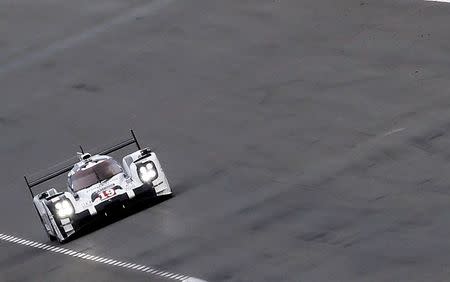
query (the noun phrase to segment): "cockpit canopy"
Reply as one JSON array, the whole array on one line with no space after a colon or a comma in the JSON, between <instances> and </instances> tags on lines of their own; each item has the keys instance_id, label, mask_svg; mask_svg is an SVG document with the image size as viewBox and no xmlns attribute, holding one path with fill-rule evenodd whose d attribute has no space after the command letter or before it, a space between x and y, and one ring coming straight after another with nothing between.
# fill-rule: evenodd
<instances>
[{"instance_id":1,"label":"cockpit canopy","mask_svg":"<svg viewBox=\"0 0 450 282\"><path fill-rule=\"evenodd\" d=\"M81 190L89 187L102 181L107 180L120 173L123 171L121 166L113 159L110 158L97 161L91 161L87 163L85 167L82 167L78 170L68 177L68 183L69 187L73 192L77 192Z\"/></svg>"}]
</instances>

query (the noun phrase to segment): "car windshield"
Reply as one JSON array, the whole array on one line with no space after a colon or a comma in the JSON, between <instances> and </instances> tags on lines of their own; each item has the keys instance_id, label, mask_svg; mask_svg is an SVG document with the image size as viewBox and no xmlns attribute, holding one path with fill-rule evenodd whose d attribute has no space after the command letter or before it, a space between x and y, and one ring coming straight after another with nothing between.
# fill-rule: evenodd
<instances>
[{"instance_id":1,"label":"car windshield","mask_svg":"<svg viewBox=\"0 0 450 282\"><path fill-rule=\"evenodd\" d=\"M118 164L117 162L111 159L107 159L109 160L104 160L86 169L80 170L70 177L71 187L74 192L76 192L89 187L104 180L109 179L115 175L122 172L122 168Z\"/></svg>"}]
</instances>

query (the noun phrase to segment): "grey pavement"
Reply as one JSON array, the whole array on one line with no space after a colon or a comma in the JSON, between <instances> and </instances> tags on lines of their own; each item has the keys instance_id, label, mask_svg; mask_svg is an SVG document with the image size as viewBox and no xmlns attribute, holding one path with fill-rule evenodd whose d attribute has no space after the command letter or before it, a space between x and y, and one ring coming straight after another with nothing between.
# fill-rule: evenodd
<instances>
[{"instance_id":1,"label":"grey pavement","mask_svg":"<svg viewBox=\"0 0 450 282\"><path fill-rule=\"evenodd\" d=\"M450 39L448 35L450 4L410 0L237 0L69 1L0 0L0 141L2 192L0 199L0 232L48 244L22 177L74 156L79 144L90 148L120 140L134 127L141 141L157 151L177 196L94 231L64 245L63 247L214 281L448 281L450 269L450 178L447 173L450 168ZM108 266L0 241L0 281L166 281L160 277ZM64 179L54 185L64 187Z\"/></svg>"}]
</instances>

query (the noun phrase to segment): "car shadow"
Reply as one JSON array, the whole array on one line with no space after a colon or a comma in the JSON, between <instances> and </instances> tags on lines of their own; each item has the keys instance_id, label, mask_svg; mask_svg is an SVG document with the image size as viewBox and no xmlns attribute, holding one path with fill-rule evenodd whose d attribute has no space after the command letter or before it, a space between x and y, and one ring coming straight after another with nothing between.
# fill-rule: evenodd
<instances>
[{"instance_id":1,"label":"car shadow","mask_svg":"<svg viewBox=\"0 0 450 282\"><path fill-rule=\"evenodd\" d=\"M70 242L78 238L82 237L107 226L115 223L125 218L145 210L163 202L173 197L173 195L168 195L166 196L160 196L156 198L141 202L135 203L133 205L127 206L119 211L114 212L107 215L98 215L94 218L93 218L92 222L85 226L80 230L73 235L66 239L63 244Z\"/></svg>"}]
</instances>

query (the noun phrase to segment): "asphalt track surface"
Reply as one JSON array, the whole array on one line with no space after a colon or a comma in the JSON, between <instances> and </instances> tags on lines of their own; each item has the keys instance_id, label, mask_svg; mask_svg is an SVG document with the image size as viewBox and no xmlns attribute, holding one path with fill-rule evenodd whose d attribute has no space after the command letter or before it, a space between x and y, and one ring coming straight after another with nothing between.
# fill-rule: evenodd
<instances>
[{"instance_id":1,"label":"asphalt track surface","mask_svg":"<svg viewBox=\"0 0 450 282\"><path fill-rule=\"evenodd\" d=\"M158 153L177 196L91 232L62 246L75 251L141 264L210 281L448 281L450 254L450 145L450 73L449 4L409 0L236 0L70 1L0 0L0 146L1 162L0 233L49 244L36 215L22 177L24 173L35 172L74 155L80 143L89 148L124 138L133 127L142 141ZM77 258L0 240L0 281L171 281L162 277Z\"/></svg>"}]
</instances>

